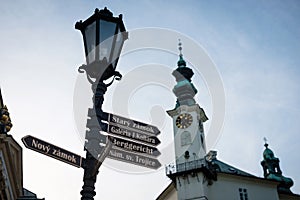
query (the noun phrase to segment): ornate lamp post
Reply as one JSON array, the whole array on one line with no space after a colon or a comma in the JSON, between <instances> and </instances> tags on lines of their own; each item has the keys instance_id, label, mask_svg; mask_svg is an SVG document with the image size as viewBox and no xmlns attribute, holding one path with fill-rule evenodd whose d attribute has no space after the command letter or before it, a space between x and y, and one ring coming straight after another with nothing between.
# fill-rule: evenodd
<instances>
[{"instance_id":1,"label":"ornate lamp post","mask_svg":"<svg viewBox=\"0 0 300 200\"><path fill-rule=\"evenodd\" d=\"M109 144L107 140L107 136L101 134L100 130L105 130L106 124L101 121L108 118L108 114L102 111L102 106L104 99L104 95L108 86L110 86L115 79L120 80L122 76L116 69L116 68L124 41L129 38L122 20L122 14L117 17L113 17L113 14L106 7L102 10L96 9L93 15L83 22L81 21L76 23L75 28L82 32L87 65L83 65L77 70L81 73L86 73L88 81L92 84L92 89L94 94L93 99L94 104L93 109L89 109L87 124L86 140L85 144L86 156L85 162L83 166L84 170L84 175L83 180L84 184L81 192L82 200L93 200L96 193L95 190L95 183L98 170L104 159L107 153ZM111 83L107 84L103 82L112 77Z\"/></svg>"}]
</instances>

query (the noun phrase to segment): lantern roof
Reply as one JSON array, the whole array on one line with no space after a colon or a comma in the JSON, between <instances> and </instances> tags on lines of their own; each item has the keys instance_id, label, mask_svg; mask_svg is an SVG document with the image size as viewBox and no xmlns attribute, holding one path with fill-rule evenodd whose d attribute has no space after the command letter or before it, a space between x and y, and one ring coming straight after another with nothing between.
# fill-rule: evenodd
<instances>
[{"instance_id":1,"label":"lantern roof","mask_svg":"<svg viewBox=\"0 0 300 200\"><path fill-rule=\"evenodd\" d=\"M81 31L82 31L89 25L98 19L102 19L103 20L112 22L119 23L120 27L120 31L122 32L126 31L126 30L122 19L123 17L121 13L118 17L113 17L113 13L105 7L105 8L100 10L97 8L95 9L94 14L84 21L80 20L81 21L76 22L75 27L77 29Z\"/></svg>"}]
</instances>

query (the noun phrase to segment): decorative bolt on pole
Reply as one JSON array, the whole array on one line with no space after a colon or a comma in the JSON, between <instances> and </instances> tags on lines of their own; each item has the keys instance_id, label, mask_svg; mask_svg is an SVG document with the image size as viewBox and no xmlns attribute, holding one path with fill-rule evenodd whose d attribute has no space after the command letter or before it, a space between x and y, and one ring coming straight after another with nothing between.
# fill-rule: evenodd
<instances>
[{"instance_id":1,"label":"decorative bolt on pole","mask_svg":"<svg viewBox=\"0 0 300 200\"><path fill-rule=\"evenodd\" d=\"M93 99L93 108L89 110L88 114L86 138L85 148L86 154L85 164L83 164L84 172L83 180L84 184L81 193L81 200L93 200L95 195L96 195L95 188L96 177L99 169L109 150L110 143L105 135L104 135L99 131L106 130L107 125L101 121L108 118L108 114L102 111L102 106L104 99L104 95L107 90L107 87L111 85L115 79L120 80L122 76L116 69L118 61L124 42L128 37L121 15L118 17L113 17L113 14L106 7L102 10L96 9L93 15L83 22L81 20L75 24L75 28L81 31L83 37L86 60L87 65L83 65L77 70L81 73L86 73L88 81L92 84L92 90L94 94ZM106 84L104 81L111 78L112 79L110 83Z\"/></svg>"}]
</instances>

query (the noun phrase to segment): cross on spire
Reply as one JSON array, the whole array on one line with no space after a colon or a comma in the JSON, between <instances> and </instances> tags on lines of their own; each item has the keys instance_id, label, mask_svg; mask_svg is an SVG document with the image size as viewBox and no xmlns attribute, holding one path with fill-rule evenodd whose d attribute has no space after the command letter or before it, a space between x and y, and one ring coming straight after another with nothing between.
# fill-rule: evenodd
<instances>
[{"instance_id":1,"label":"cross on spire","mask_svg":"<svg viewBox=\"0 0 300 200\"><path fill-rule=\"evenodd\" d=\"M179 55L179 59L177 63L177 66L180 67L186 67L186 63L184 59L183 60L182 47L182 43L180 39L178 39L179 43L178 42Z\"/></svg>"},{"instance_id":2,"label":"cross on spire","mask_svg":"<svg viewBox=\"0 0 300 200\"><path fill-rule=\"evenodd\" d=\"M265 136L263 139L265 143L264 145L267 149L268 146L267 139Z\"/></svg>"},{"instance_id":3,"label":"cross on spire","mask_svg":"<svg viewBox=\"0 0 300 200\"><path fill-rule=\"evenodd\" d=\"M180 39L178 39L179 43L178 44L179 47L178 48L180 53L179 56L182 57L183 56L182 51L182 44Z\"/></svg>"}]
</instances>

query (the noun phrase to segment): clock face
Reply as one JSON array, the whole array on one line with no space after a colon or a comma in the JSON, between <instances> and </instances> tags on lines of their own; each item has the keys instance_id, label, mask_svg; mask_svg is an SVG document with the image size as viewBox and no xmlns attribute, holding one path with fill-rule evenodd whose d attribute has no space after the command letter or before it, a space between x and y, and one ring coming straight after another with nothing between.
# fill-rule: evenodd
<instances>
[{"instance_id":1,"label":"clock face","mask_svg":"<svg viewBox=\"0 0 300 200\"><path fill-rule=\"evenodd\" d=\"M192 124L193 120L193 118L191 114L187 113L182 113L184 114L181 114L177 117L176 122L176 126L181 129L183 129L187 128Z\"/></svg>"}]
</instances>

